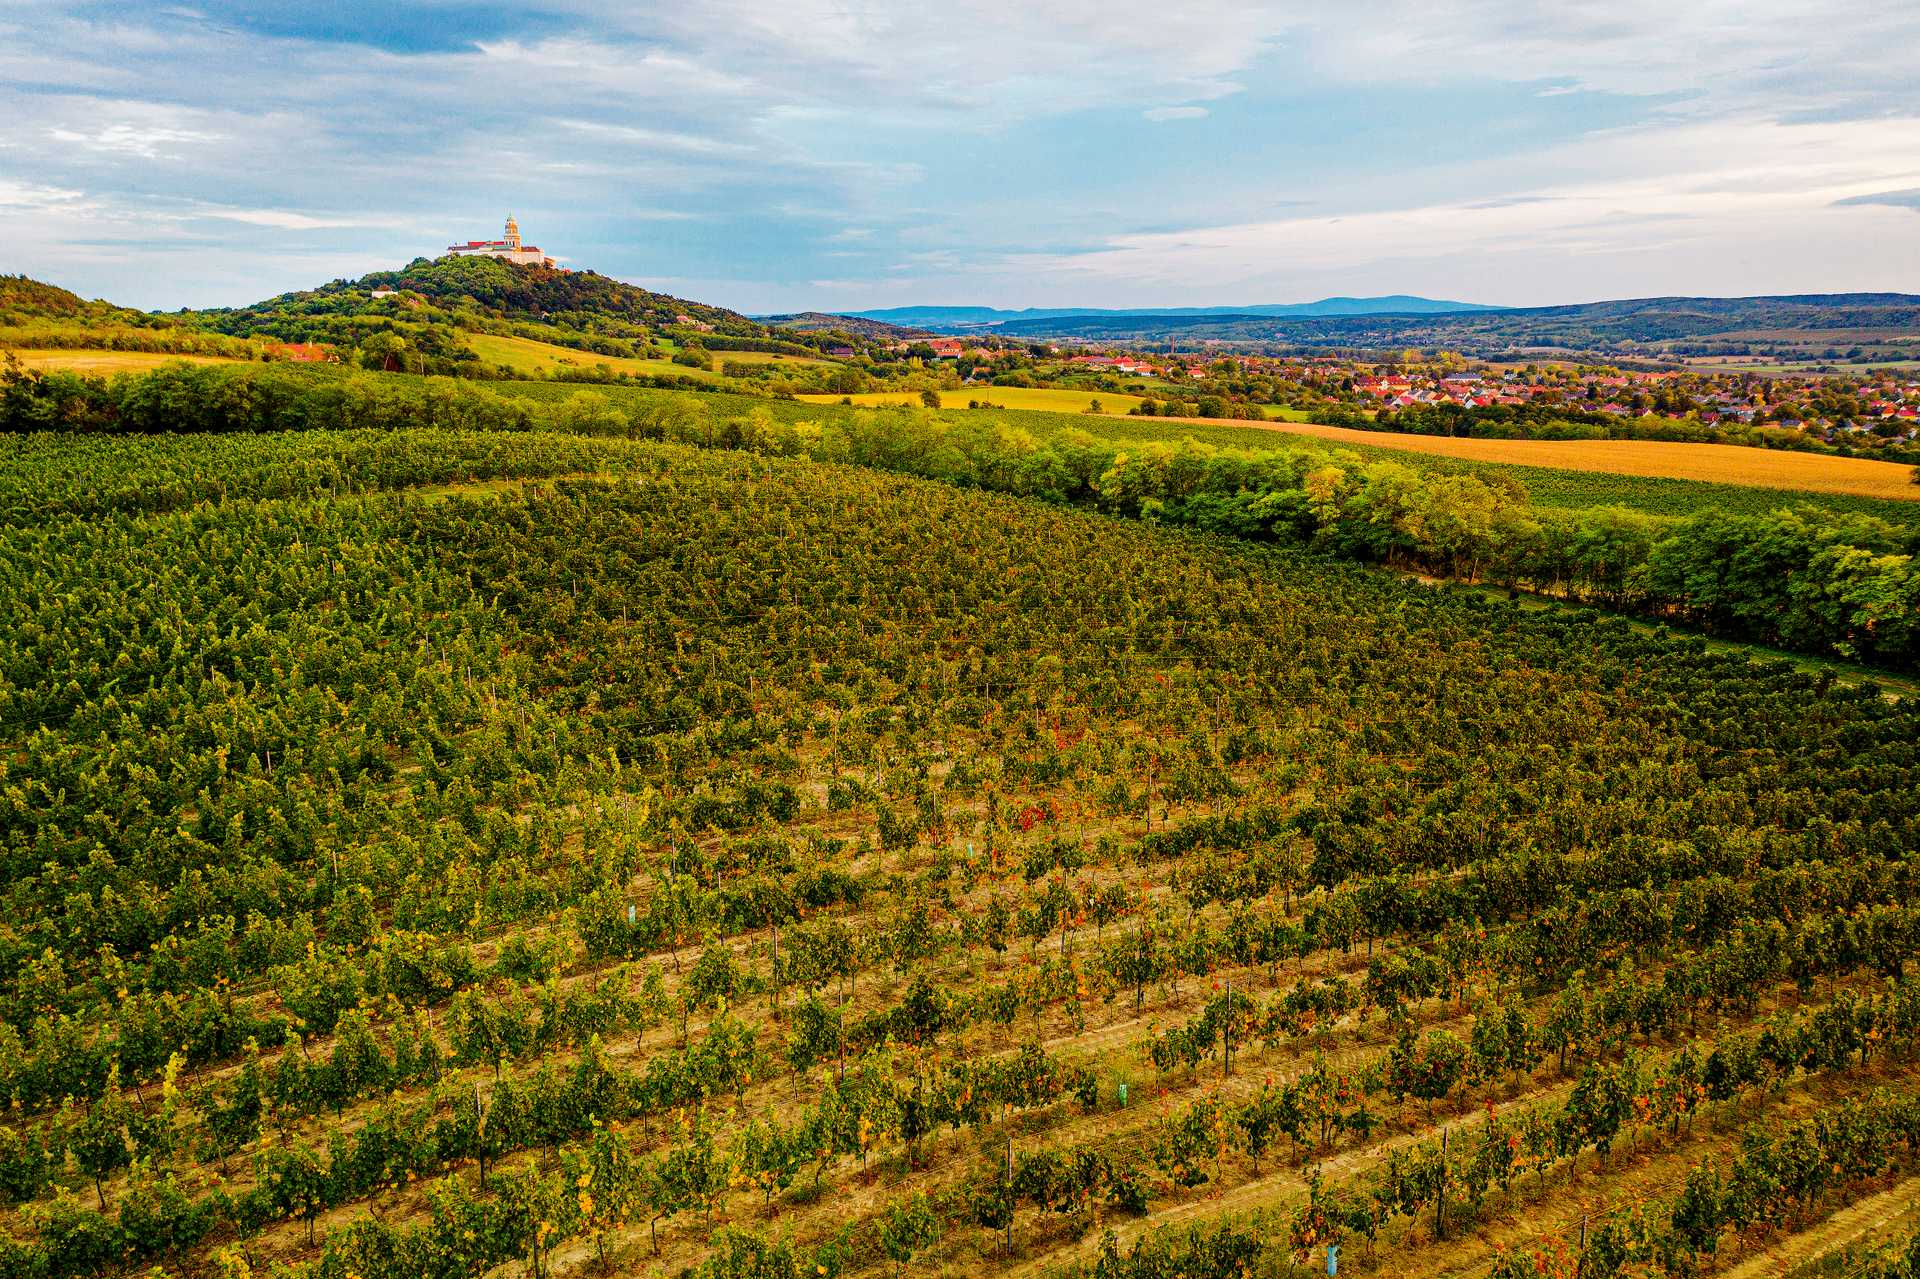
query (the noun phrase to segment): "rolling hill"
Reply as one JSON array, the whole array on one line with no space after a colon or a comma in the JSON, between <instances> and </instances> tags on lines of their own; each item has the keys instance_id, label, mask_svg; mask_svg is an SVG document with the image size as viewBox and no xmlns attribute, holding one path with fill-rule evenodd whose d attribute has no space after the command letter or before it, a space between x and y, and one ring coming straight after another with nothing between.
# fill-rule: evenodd
<instances>
[{"instance_id":1,"label":"rolling hill","mask_svg":"<svg viewBox=\"0 0 1920 1279\"><path fill-rule=\"evenodd\" d=\"M710 326L715 333L746 337L766 337L767 329L734 311L660 294L593 272L515 264L491 258L446 256L436 259L419 258L400 270L375 272L354 280L337 280L317 288L280 295L246 307L212 309L197 314L206 324L224 331L263 327L277 318L362 312L369 308L373 289L396 290L402 298L382 301L389 308L428 306L451 314L562 325L590 331L618 331L622 326L661 329L689 321Z\"/></svg>"},{"instance_id":2,"label":"rolling hill","mask_svg":"<svg viewBox=\"0 0 1920 1279\"><path fill-rule=\"evenodd\" d=\"M89 301L62 287L21 274L0 276L0 328L36 324L79 325L125 328L170 327L176 323L172 318L153 315L100 300Z\"/></svg>"},{"instance_id":3,"label":"rolling hill","mask_svg":"<svg viewBox=\"0 0 1920 1279\"><path fill-rule=\"evenodd\" d=\"M808 312L763 316L758 317L771 327L800 332L839 332L879 341L907 340L929 336L933 330L921 327L892 323L867 316L834 314L812 311Z\"/></svg>"}]
</instances>

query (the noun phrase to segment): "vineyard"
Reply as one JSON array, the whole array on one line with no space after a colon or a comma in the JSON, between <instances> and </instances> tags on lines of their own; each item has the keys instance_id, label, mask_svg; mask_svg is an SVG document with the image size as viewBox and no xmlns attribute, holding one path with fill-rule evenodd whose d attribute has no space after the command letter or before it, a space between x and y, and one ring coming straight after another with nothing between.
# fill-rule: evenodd
<instances>
[{"instance_id":1,"label":"vineyard","mask_svg":"<svg viewBox=\"0 0 1920 1279\"><path fill-rule=\"evenodd\" d=\"M736 1279L995 1273L1123 1278L1324 1274L1331 1247L1344 1274L1687 1276L1732 1270L1884 1195L1899 1215L1919 1174L1920 718L1910 702L1573 608L1529 609L1303 550L908 477L876 435L853 466L777 454L712 421L703 447L589 434L603 408L569 399L577 431L465 428L497 404L454 398L431 429L9 436L1 469L0 798L7 912L0 928L0 1274L312 1277L654 1274ZM1860 1245L1861 1274L1912 1273L1902 1235Z\"/></svg>"}]
</instances>

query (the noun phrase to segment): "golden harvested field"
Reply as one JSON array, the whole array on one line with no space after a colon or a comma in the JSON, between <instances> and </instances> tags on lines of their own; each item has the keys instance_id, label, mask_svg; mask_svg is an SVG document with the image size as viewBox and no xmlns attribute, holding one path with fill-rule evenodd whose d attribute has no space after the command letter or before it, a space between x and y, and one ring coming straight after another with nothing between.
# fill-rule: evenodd
<instances>
[{"instance_id":1,"label":"golden harvested field","mask_svg":"<svg viewBox=\"0 0 1920 1279\"><path fill-rule=\"evenodd\" d=\"M238 362L226 357L130 351L72 349L16 349L9 352L30 368L46 371L58 371L95 374L143 371L174 362L209 364Z\"/></svg>"},{"instance_id":2,"label":"golden harvested field","mask_svg":"<svg viewBox=\"0 0 1920 1279\"><path fill-rule=\"evenodd\" d=\"M1920 487L1912 483L1913 467L1897 463L1725 445L1648 441L1583 441L1499 440L1399 434L1313 424L1275 422L1234 424L1317 437L1348 443L1485 462L1839 494L1897 500L1920 500Z\"/></svg>"},{"instance_id":3,"label":"golden harvested field","mask_svg":"<svg viewBox=\"0 0 1920 1279\"><path fill-rule=\"evenodd\" d=\"M1143 397L1125 394L1053 388L1024 388L989 386L976 386L941 392L943 408L964 408L972 401L997 408L1078 413L1087 412L1096 400L1106 415L1123 416L1141 402ZM839 404L844 397L856 405L869 407L920 404L920 393L913 391L861 393L845 397L828 394L798 396L802 401Z\"/></svg>"}]
</instances>

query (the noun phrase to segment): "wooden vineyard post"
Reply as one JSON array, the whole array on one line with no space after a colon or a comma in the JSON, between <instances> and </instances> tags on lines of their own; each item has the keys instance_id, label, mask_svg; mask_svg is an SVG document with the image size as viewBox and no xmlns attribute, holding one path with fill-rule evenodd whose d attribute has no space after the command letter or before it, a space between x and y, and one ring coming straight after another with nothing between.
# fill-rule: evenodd
<instances>
[{"instance_id":1,"label":"wooden vineyard post","mask_svg":"<svg viewBox=\"0 0 1920 1279\"><path fill-rule=\"evenodd\" d=\"M477 1078L474 1082L474 1100L476 1116L476 1144L479 1172L479 1184L482 1191L486 1189L487 1177L487 1166L485 1136L487 1114L482 1104L481 1083Z\"/></svg>"},{"instance_id":2,"label":"wooden vineyard post","mask_svg":"<svg viewBox=\"0 0 1920 1279\"><path fill-rule=\"evenodd\" d=\"M1226 984L1226 1015L1223 1025L1223 1079L1231 1076L1231 1038L1233 1009L1232 1002L1232 984L1230 978Z\"/></svg>"},{"instance_id":3,"label":"wooden vineyard post","mask_svg":"<svg viewBox=\"0 0 1920 1279\"><path fill-rule=\"evenodd\" d=\"M1012 1253L1012 1235L1014 1215L1013 1178L1013 1142L1010 1134L1006 1146L1006 1196L1007 1218L1005 1232L1005 1255L1010 1261Z\"/></svg>"}]
</instances>

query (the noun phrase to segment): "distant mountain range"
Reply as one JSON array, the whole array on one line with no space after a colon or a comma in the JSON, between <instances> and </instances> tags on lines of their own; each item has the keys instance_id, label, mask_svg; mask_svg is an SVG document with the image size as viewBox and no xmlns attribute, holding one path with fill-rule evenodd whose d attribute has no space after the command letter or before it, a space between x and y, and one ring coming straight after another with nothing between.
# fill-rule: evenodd
<instances>
[{"instance_id":1,"label":"distant mountain range","mask_svg":"<svg viewBox=\"0 0 1920 1279\"><path fill-rule=\"evenodd\" d=\"M1488 311L1501 309L1473 303L1429 299L1410 295L1392 295L1377 297L1333 297L1306 303L1203 307L1121 309L1105 308L1028 308L1013 310L974 306L910 306L847 312L850 317L937 331L967 331L1070 318L1133 317L1253 317L1407 315L1430 315Z\"/></svg>"},{"instance_id":2,"label":"distant mountain range","mask_svg":"<svg viewBox=\"0 0 1920 1279\"><path fill-rule=\"evenodd\" d=\"M1679 354L1773 355L1806 359L1913 359L1920 348L1920 296L1892 293L1853 293L1726 298L1658 297L1532 308L1495 308L1414 298L1331 299L1294 308L1170 309L1135 311L996 311L989 308L909 307L863 313L866 318L950 333L989 333L1010 338L1140 345L1218 343L1265 347L1356 350L1447 349L1481 356L1549 352L1668 356Z\"/></svg>"},{"instance_id":3,"label":"distant mountain range","mask_svg":"<svg viewBox=\"0 0 1920 1279\"><path fill-rule=\"evenodd\" d=\"M802 332L836 332L856 335L879 341L903 340L932 335L932 330L918 326L892 323L860 315L842 315L818 312L797 313L756 317L763 323L779 329Z\"/></svg>"}]
</instances>

